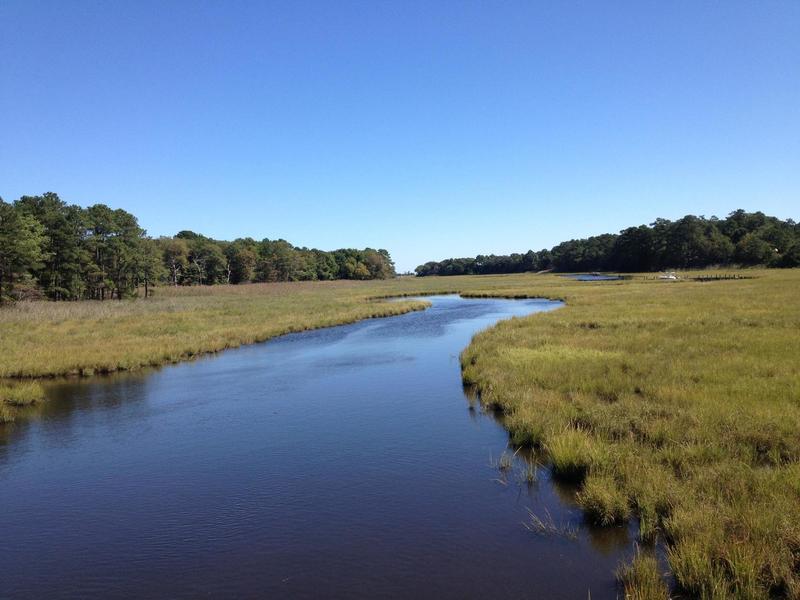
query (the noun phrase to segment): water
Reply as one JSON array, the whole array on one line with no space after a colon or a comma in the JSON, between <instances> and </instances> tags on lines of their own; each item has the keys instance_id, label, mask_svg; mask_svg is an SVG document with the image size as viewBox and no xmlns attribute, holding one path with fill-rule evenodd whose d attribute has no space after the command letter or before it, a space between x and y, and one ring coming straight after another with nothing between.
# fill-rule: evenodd
<instances>
[{"instance_id":1,"label":"water","mask_svg":"<svg viewBox=\"0 0 800 600\"><path fill-rule=\"evenodd\" d=\"M616 275L590 274L567 274L562 277L567 277L579 281L606 281L621 280L623 277Z\"/></svg>"},{"instance_id":2,"label":"water","mask_svg":"<svg viewBox=\"0 0 800 600\"><path fill-rule=\"evenodd\" d=\"M474 333L504 318L557 308L557 302L434 298L428 311L288 336L151 372L48 384L49 400L36 416L7 429L0 441L0 598L241 597L587 598L616 597L613 569L631 547L628 529L594 530L586 527L572 501L572 490L555 486L544 469L530 486L516 472L500 473L495 463L506 447L507 435L495 418L470 405L462 388L458 355ZM539 536L522 527L529 511L580 528L577 540L561 536Z\"/></svg>"}]
</instances>

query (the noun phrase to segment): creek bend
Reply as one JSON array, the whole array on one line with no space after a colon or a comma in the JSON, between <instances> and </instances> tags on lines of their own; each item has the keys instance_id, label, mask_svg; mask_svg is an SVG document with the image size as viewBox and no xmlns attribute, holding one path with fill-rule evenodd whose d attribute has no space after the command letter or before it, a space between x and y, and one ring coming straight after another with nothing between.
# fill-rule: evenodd
<instances>
[{"instance_id":1,"label":"creek bend","mask_svg":"<svg viewBox=\"0 0 800 600\"><path fill-rule=\"evenodd\" d=\"M596 530L585 524L569 489L555 483L543 467L532 485L516 476L516 467L500 474L497 463L509 440L500 423L465 399L458 356L473 334L503 319L558 308L561 303L542 300L467 299L435 295L426 311L295 334L152 371L47 383L48 400L30 417L0 433L0 598L246 597L583 598L614 598L617 594L613 572L620 560L631 552L630 529ZM577 528L577 539L528 532L529 512ZM521 452L513 460L524 466Z\"/></svg>"}]
</instances>

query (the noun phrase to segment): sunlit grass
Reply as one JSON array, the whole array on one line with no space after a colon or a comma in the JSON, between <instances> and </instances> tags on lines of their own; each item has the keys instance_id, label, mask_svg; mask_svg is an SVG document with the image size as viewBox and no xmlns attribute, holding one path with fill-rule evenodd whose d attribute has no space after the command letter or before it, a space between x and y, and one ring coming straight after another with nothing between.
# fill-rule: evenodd
<instances>
[{"instance_id":1,"label":"sunlit grass","mask_svg":"<svg viewBox=\"0 0 800 600\"><path fill-rule=\"evenodd\" d=\"M44 391L42 387L38 382L32 381L24 381L22 382L10 382L0 383L0 423L10 422L14 420L19 408L31 405L44 399Z\"/></svg>"},{"instance_id":2,"label":"sunlit grass","mask_svg":"<svg viewBox=\"0 0 800 600\"><path fill-rule=\"evenodd\" d=\"M548 437L545 447L550 459L553 472L556 476L571 480L582 480L592 465L599 459L598 453L598 447L592 436L580 428L567 427L563 431L555 433Z\"/></svg>"},{"instance_id":3,"label":"sunlit grass","mask_svg":"<svg viewBox=\"0 0 800 600\"><path fill-rule=\"evenodd\" d=\"M74 374L92 374L160 365L185 359L197 355L261 341L286 333L351 322L366 318L387 316L425 308L423 302L404 302L366 301L374 290L367 285L332 282L327 284L267 284L205 288L159 288L156 297L148 300L61 303L45 302L23 303L0 310L0 377L35 377Z\"/></svg>"},{"instance_id":4,"label":"sunlit grass","mask_svg":"<svg viewBox=\"0 0 800 600\"><path fill-rule=\"evenodd\" d=\"M563 310L505 322L476 336L462 357L465 378L478 386L483 401L505 411L513 441L535 444L549 453L554 473L580 481L578 499L592 522L611 525L638 515L642 539L651 541L659 537L667 543L669 563L679 590L690 597L728 598L800 597L800 271L752 272L757 278L737 281L664 283L640 281L564 290L568 303ZM640 558L625 578L626 593L632 597L663 597L666 592L654 582L653 570Z\"/></svg>"},{"instance_id":5,"label":"sunlit grass","mask_svg":"<svg viewBox=\"0 0 800 600\"><path fill-rule=\"evenodd\" d=\"M642 552L638 548L630 564L622 565L618 571L617 575L623 586L625 600L664 600L669 597L668 590L660 572L657 559L652 553Z\"/></svg>"},{"instance_id":6,"label":"sunlit grass","mask_svg":"<svg viewBox=\"0 0 800 600\"><path fill-rule=\"evenodd\" d=\"M513 444L536 446L549 456L554 473L580 483L579 501L592 522L611 525L635 518L643 541L663 540L678 591L689 597L736 598L799 597L800 588L800 270L748 271L751 279L708 282L667 282L649 279L584 283L555 276L524 275L411 279L371 282L330 282L159 289L156 298L129 302L23 303L0 311L0 376L21 377L100 372L162 364L295 331L399 313L424 307L420 302L384 302L376 297L461 291L464 295L561 298L567 302L562 310L510 320L477 335L462 356L464 379L478 387L482 403L502 409ZM647 557L637 559L623 578L626 595L639 598L662 597L667 587ZM0 402L0 419L12 407Z\"/></svg>"},{"instance_id":7,"label":"sunlit grass","mask_svg":"<svg viewBox=\"0 0 800 600\"><path fill-rule=\"evenodd\" d=\"M592 472L585 480L581 490L578 495L578 501L585 511L587 518L597 525L608 526L621 523L628 519L630 512L628 498L624 491L611 475Z\"/></svg>"}]
</instances>

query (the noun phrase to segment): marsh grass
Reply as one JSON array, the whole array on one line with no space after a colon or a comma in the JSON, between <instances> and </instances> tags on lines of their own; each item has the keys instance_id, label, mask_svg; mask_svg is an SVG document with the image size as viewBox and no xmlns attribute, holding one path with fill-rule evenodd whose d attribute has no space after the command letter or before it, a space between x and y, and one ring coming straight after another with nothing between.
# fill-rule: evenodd
<instances>
[{"instance_id":1,"label":"marsh grass","mask_svg":"<svg viewBox=\"0 0 800 600\"><path fill-rule=\"evenodd\" d=\"M562 310L504 322L477 335L462 356L463 377L476 386L483 401L504 411L512 440L541 447L549 456L554 474L579 483L578 500L590 521L610 526L636 516L643 541L664 540L677 595L704 598L800 598L800 271L750 271L751 279L668 283L640 280L560 290L568 305ZM638 557L624 581L629 597L665 597L663 582L646 558ZM551 288L541 295L557 295Z\"/></svg>"},{"instance_id":2,"label":"marsh grass","mask_svg":"<svg viewBox=\"0 0 800 600\"><path fill-rule=\"evenodd\" d=\"M617 572L617 577L624 589L624 597L628 600L666 600L669 596L668 588L660 572L658 561L652 552L643 552L638 546L633 558L629 563L621 564Z\"/></svg>"},{"instance_id":3,"label":"marsh grass","mask_svg":"<svg viewBox=\"0 0 800 600\"><path fill-rule=\"evenodd\" d=\"M521 480L528 485L532 485L538 481L538 465L531 461L525 461L524 465L519 471L519 475Z\"/></svg>"},{"instance_id":4,"label":"marsh grass","mask_svg":"<svg viewBox=\"0 0 800 600\"><path fill-rule=\"evenodd\" d=\"M508 320L477 335L462 355L463 379L478 392L483 405L502 410L512 443L542 449L552 463L553 473L579 483L579 501L592 521L610 524L637 517L643 540L664 539L677 593L690 597L725 598L800 598L800 270L748 271L749 279L669 282L647 279L585 283L550 275L517 275L404 279L378 282L325 282L159 289L155 298L130 302L22 303L0 310L0 377L33 377L98 373L163 364L296 331L423 309L426 303L413 300L387 303L379 298L460 291L465 296L537 297L563 299L567 305L559 311ZM624 587L631 597L649 598L651 589L661 589L645 559L636 559ZM1 402L0 417L7 419L11 405Z\"/></svg>"},{"instance_id":5,"label":"marsh grass","mask_svg":"<svg viewBox=\"0 0 800 600\"><path fill-rule=\"evenodd\" d=\"M0 307L0 379L100 374L166 364L190 359L198 355L263 341L284 334L355 322L364 319L397 315L426 308L429 303L413 299L387 302L388 298L454 293L464 287L490 297L496 288L508 285L509 278L472 277L453 288L453 282L437 278L353 281L305 282L156 288L152 298L118 301L49 302L45 301L23 302ZM515 276L520 281L539 281L535 276Z\"/></svg>"},{"instance_id":6,"label":"marsh grass","mask_svg":"<svg viewBox=\"0 0 800 600\"><path fill-rule=\"evenodd\" d=\"M551 461L552 471L554 475L568 481L579 482L583 481L590 468L598 460L598 447L591 435L580 428L567 427L563 430L549 437L544 445Z\"/></svg>"},{"instance_id":7,"label":"marsh grass","mask_svg":"<svg viewBox=\"0 0 800 600\"><path fill-rule=\"evenodd\" d=\"M578 537L578 529L568 523L556 523L549 511L545 510L544 515L542 518L530 509L527 509L529 517L527 521L523 522L523 526L529 531L541 536L559 537L575 541Z\"/></svg>"},{"instance_id":8,"label":"marsh grass","mask_svg":"<svg viewBox=\"0 0 800 600\"><path fill-rule=\"evenodd\" d=\"M490 453L489 464L492 468L497 469L501 476L492 480L507 486L511 475L517 483L530 486L536 483L538 479L538 468L539 466L534 457L518 456L520 452L523 448L520 446L513 452L507 449L502 452L498 459L495 460Z\"/></svg>"},{"instance_id":9,"label":"marsh grass","mask_svg":"<svg viewBox=\"0 0 800 600\"><path fill-rule=\"evenodd\" d=\"M499 470L504 472L510 470L513 465L513 455L507 452L503 452L500 457L498 462L498 466Z\"/></svg>"},{"instance_id":10,"label":"marsh grass","mask_svg":"<svg viewBox=\"0 0 800 600\"><path fill-rule=\"evenodd\" d=\"M592 472L586 479L577 496L578 503L584 511L587 518L594 524L604 526L617 525L627 520L631 514L627 496L621 487L611 476Z\"/></svg>"},{"instance_id":11,"label":"marsh grass","mask_svg":"<svg viewBox=\"0 0 800 600\"><path fill-rule=\"evenodd\" d=\"M342 282L278 284L181 288L159 288L155 297L147 300L92 302L23 302L0 310L0 377L15 378L97 374L159 365L188 359L198 355L266 340L282 334L353 322L362 319L389 316L425 308L426 303L417 301L391 302L369 300L380 287Z\"/></svg>"},{"instance_id":12,"label":"marsh grass","mask_svg":"<svg viewBox=\"0 0 800 600\"><path fill-rule=\"evenodd\" d=\"M5 423L14 421L20 408L34 404L44 399L44 391L40 383L33 381L25 381L21 382L12 382L0 383L0 423Z\"/></svg>"}]
</instances>

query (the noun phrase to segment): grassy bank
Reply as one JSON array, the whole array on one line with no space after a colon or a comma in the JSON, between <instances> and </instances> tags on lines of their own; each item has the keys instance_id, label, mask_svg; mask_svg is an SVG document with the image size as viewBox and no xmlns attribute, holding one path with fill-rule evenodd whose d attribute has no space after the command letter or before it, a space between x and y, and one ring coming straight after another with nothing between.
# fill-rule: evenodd
<instances>
[{"instance_id":1,"label":"grassy bank","mask_svg":"<svg viewBox=\"0 0 800 600\"><path fill-rule=\"evenodd\" d=\"M507 322L478 335L462 357L465 378L478 385L484 402L500 407L509 414L506 422L514 442L541 447L550 456L555 474L580 482L579 500L589 520L610 525L638 515L644 542L660 536L669 544L668 561L680 590L689 597L732 598L800 597L800 272L759 272L757 279L703 283L629 282L571 290L567 309ZM657 583L657 561L640 558L633 568L621 571L628 586L642 597L664 597L665 591Z\"/></svg>"},{"instance_id":2,"label":"grassy bank","mask_svg":"<svg viewBox=\"0 0 800 600\"><path fill-rule=\"evenodd\" d=\"M800 270L748 272L754 279L695 282L631 281L582 283L555 276L524 275L406 279L387 281L271 284L230 287L161 289L148 301L91 303L27 303L0 310L0 377L29 377L102 372L162 364L295 331L399 313L424 307L417 301L389 303L375 297L461 291L464 295L563 298L568 304L563 310L505 322L477 336L461 358L465 379L478 385L483 402L502 408L514 442L538 447L550 455L555 473L580 483L579 499L589 520L611 525L630 518L640 518L644 550L621 575L631 596L644 598L665 596L664 581L645 547L657 537L668 543L670 567L681 590L690 597L800 597Z\"/></svg>"},{"instance_id":3,"label":"grassy bank","mask_svg":"<svg viewBox=\"0 0 800 600\"><path fill-rule=\"evenodd\" d=\"M41 385L36 381L13 382L8 381L4 382L0 381L0 425L6 423L14 421L19 410L23 407L29 406L43 400L44 398L44 391Z\"/></svg>"},{"instance_id":4,"label":"grassy bank","mask_svg":"<svg viewBox=\"0 0 800 600\"><path fill-rule=\"evenodd\" d=\"M158 365L184 360L193 356L265 340L286 333L352 322L365 318L389 316L423 308L425 304L413 301L398 303L367 301L376 288L351 282L268 284L211 287L159 288L156 297L147 300L92 302L42 302L22 303L0 310L0 378L20 378L103 373Z\"/></svg>"},{"instance_id":5,"label":"grassy bank","mask_svg":"<svg viewBox=\"0 0 800 600\"><path fill-rule=\"evenodd\" d=\"M532 274L512 277L430 278L356 282L351 281L307 282L198 287L159 287L154 297L145 300L62 302L24 302L0 308L0 378L24 378L103 373L165 364L187 359L197 355L261 341L286 333L353 322L366 318L390 316L424 308L426 304L418 301L386 302L386 297L438 293L454 293L461 289L483 294L496 294L512 284L518 290L543 281ZM562 278L548 277L549 286L557 288L566 283Z\"/></svg>"}]
</instances>

